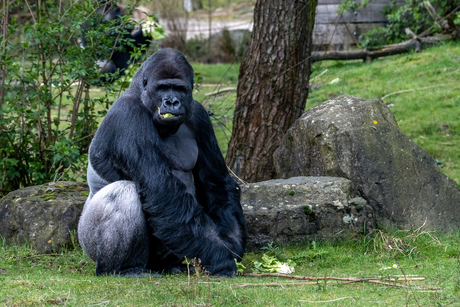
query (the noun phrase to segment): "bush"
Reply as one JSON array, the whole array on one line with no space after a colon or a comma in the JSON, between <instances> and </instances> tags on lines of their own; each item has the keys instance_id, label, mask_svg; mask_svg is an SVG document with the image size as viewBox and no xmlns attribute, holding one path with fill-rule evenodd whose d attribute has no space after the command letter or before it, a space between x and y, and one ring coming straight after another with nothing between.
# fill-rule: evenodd
<instances>
[{"instance_id":1,"label":"bush","mask_svg":"<svg viewBox=\"0 0 460 307\"><path fill-rule=\"evenodd\" d=\"M0 35L0 83L0 194L23 187L56 180L74 180L85 172L89 145L100 120L106 113L116 96L127 84L122 80L110 85L97 97L90 95L91 88L100 85L100 75L95 63L98 58L108 58L114 48L115 39L117 47L133 43L128 39L123 38L123 34L136 26L132 20L128 20L129 14L118 21L102 21L102 16L97 14L92 0L69 1L61 0L29 1L15 1L2 11L4 20L8 20L7 35ZM146 47L135 49L133 57L140 60ZM84 36L86 43L85 48L81 48L78 39ZM26 14L31 18L21 18L21 23L17 22L15 15L22 16ZM9 12L18 13L6 18Z\"/></svg>"},{"instance_id":2,"label":"bush","mask_svg":"<svg viewBox=\"0 0 460 307\"><path fill-rule=\"evenodd\" d=\"M360 37L360 39L365 47L374 47L387 44L392 44L405 41L411 38L405 32L406 27L410 28L415 34L419 34L433 26L435 22L426 9L422 0L406 0L405 4L401 5L393 1L389 6L384 9L384 15L386 15L389 23L387 26L375 28ZM437 13L443 18L458 6L457 0L430 0L433 7L437 9ZM433 33L440 33L441 29L436 25ZM454 14L455 23L459 22L460 16Z\"/></svg>"}]
</instances>

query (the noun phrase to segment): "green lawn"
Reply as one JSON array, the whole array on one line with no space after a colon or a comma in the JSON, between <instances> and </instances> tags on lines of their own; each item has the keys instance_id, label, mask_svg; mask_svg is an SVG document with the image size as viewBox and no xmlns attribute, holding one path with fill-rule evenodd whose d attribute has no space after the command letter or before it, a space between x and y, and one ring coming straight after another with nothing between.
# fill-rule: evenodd
<instances>
[{"instance_id":1,"label":"green lawn","mask_svg":"<svg viewBox=\"0 0 460 307\"><path fill-rule=\"evenodd\" d=\"M307 102L307 109L338 95L347 94L368 98L381 98L389 94L401 91L406 91L390 95L384 99L395 116L402 131L416 143L425 149L437 160L443 172L460 184L460 152L458 148L460 143L460 42L449 42L417 53L405 54L378 59L369 64L359 61L330 61L318 62L313 65L311 80L312 85ZM194 69L204 77L203 83L222 83L221 87L236 86L233 82L238 75L239 65L222 64L218 65L194 64ZM213 105L218 118L222 117L216 107L223 108L226 127L231 131L231 112L227 110L235 103L236 95L219 95ZM221 150L225 153L230 133L215 121ZM199 102L203 101L203 94L217 88L202 87L195 97ZM221 79L228 68L228 73Z\"/></svg>"},{"instance_id":2,"label":"green lawn","mask_svg":"<svg viewBox=\"0 0 460 307\"><path fill-rule=\"evenodd\" d=\"M185 274L158 278L146 277L142 278L94 277L95 264L78 248L53 255L38 255L27 247L12 247L0 243L0 301L3 306L51 306L59 304L73 306L274 306L457 306L460 296L459 234L444 235L437 237L432 233L420 232L402 233L384 234L383 239L397 241L403 252L378 247L371 239L344 243L312 243L301 246L281 247L273 246L265 252L282 259L291 258L297 260L296 275L319 277L326 276L346 278L377 278L380 284L363 282L315 281L311 284L299 285L303 281L278 277L248 277L242 276L224 279ZM261 259L261 253L249 252L243 260L248 272L254 271L253 261ZM424 280L393 283L388 278L404 278L404 274L410 278L424 278ZM382 236L378 235L377 242L383 242ZM241 284L252 284L241 288ZM393 285L384 285L385 281ZM260 285L270 283L270 286Z\"/></svg>"}]
</instances>

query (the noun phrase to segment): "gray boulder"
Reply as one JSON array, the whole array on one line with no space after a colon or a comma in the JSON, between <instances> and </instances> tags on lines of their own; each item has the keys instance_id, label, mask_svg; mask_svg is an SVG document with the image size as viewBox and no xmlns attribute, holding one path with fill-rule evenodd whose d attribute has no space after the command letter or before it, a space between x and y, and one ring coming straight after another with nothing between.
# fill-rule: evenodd
<instances>
[{"instance_id":1,"label":"gray boulder","mask_svg":"<svg viewBox=\"0 0 460 307\"><path fill-rule=\"evenodd\" d=\"M378 223L385 228L390 225L403 226L422 225L426 219L428 227L446 231L460 228L460 192L457 184L442 173L432 157L423 149L415 144L401 132L393 115L385 104L379 99L366 99L345 95L323 103L305 112L288 131L284 137L281 145L274 154L274 164L279 177L286 178L297 176L329 176L344 177L350 179L362 195L374 209Z\"/></svg>"},{"instance_id":2,"label":"gray boulder","mask_svg":"<svg viewBox=\"0 0 460 307\"><path fill-rule=\"evenodd\" d=\"M249 236L249 248L260 248L271 242L284 243L298 243L309 240L350 238L373 230L374 219L373 210L364 199L358 196L357 191L352 182L344 178L322 177L298 177L285 180L273 180L245 185L241 185L242 193L241 202L247 223ZM0 200L0 236L6 238L12 244L28 243L40 253L57 251L64 246L71 246L77 242L76 233L78 221L90 190L86 184L73 182L57 182L24 188L10 193Z\"/></svg>"},{"instance_id":3,"label":"gray boulder","mask_svg":"<svg viewBox=\"0 0 460 307\"><path fill-rule=\"evenodd\" d=\"M57 251L63 246L77 244L76 231L80 215L89 192L87 184L72 182L57 182L36 186L28 187L14 191L8 194L0 200L0 236L6 239L9 243L16 244L28 243L40 253L44 253L53 251Z\"/></svg>"},{"instance_id":4,"label":"gray boulder","mask_svg":"<svg viewBox=\"0 0 460 307\"><path fill-rule=\"evenodd\" d=\"M344 178L322 177L297 177L284 180L280 179L248 184L241 186L242 192L241 202L248 230L248 248L260 248L271 242L282 243L299 243L306 240L331 239L350 238L373 230L373 216L372 209L365 200L357 196L357 192L351 181Z\"/></svg>"}]
</instances>

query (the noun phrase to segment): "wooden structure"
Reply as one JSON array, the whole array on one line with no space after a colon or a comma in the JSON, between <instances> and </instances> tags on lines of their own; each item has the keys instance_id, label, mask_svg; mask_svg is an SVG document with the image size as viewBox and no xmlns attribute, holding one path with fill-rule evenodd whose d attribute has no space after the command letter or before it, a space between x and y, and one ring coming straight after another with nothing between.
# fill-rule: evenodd
<instances>
[{"instance_id":1,"label":"wooden structure","mask_svg":"<svg viewBox=\"0 0 460 307\"><path fill-rule=\"evenodd\" d=\"M358 10L352 10L345 12L341 16L338 12L339 6L343 0L318 0L313 37L314 50L319 51L336 50L334 51L346 50L355 47L359 40L359 36L376 27L383 26L388 23L386 16L382 13L384 8L390 5L391 0L371 0L366 7ZM405 0L396 0L396 3L404 4Z\"/></svg>"}]
</instances>

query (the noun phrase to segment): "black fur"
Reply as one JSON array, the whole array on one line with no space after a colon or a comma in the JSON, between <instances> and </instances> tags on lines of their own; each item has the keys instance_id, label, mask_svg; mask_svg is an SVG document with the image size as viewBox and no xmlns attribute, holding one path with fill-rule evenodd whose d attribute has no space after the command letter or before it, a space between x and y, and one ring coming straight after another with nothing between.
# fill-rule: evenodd
<instances>
[{"instance_id":1,"label":"black fur","mask_svg":"<svg viewBox=\"0 0 460 307\"><path fill-rule=\"evenodd\" d=\"M205 109L192 98L194 72L192 68L180 52L169 49L162 49L150 57L137 72L129 88L113 105L98 129L90 148L90 163L97 175L109 183L124 180L134 182L147 223L149 257L147 264L138 268L156 271L169 270L180 265L184 259L200 258L203 265L212 275L231 276L237 271L234 259L242 260L246 241L246 227L240 201L240 189L230 176L217 143L209 117ZM165 119L159 116L158 106L163 113L182 114L173 118ZM98 274L121 272L114 270L108 272L98 271ZM117 225L122 229L129 225ZM82 216L81 225L86 223ZM120 264L125 269L130 269Z\"/></svg>"}]
</instances>

